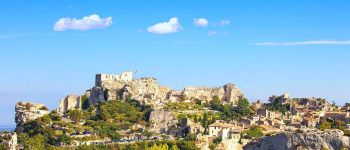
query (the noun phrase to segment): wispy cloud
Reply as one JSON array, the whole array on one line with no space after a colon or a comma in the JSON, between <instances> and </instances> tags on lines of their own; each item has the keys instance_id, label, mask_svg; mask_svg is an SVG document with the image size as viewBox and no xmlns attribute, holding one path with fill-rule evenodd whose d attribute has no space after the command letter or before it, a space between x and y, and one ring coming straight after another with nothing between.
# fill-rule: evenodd
<instances>
[{"instance_id":1,"label":"wispy cloud","mask_svg":"<svg viewBox=\"0 0 350 150\"><path fill-rule=\"evenodd\" d=\"M222 31L222 32L211 30L212 31L208 31L207 35L208 33L208 37L209 36L224 35L228 35L231 33L228 31Z\"/></svg>"},{"instance_id":2,"label":"wispy cloud","mask_svg":"<svg viewBox=\"0 0 350 150\"><path fill-rule=\"evenodd\" d=\"M83 19L69 18L61 18L57 21L55 23L53 29L54 27L54 31L76 30L84 31L87 30L99 28L104 28L110 26L112 23L112 17L100 18L97 14L93 14L88 16L81 18Z\"/></svg>"},{"instance_id":3,"label":"wispy cloud","mask_svg":"<svg viewBox=\"0 0 350 150\"><path fill-rule=\"evenodd\" d=\"M208 20L205 18L194 18L194 24L195 26L206 27L208 24Z\"/></svg>"},{"instance_id":4,"label":"wispy cloud","mask_svg":"<svg viewBox=\"0 0 350 150\"><path fill-rule=\"evenodd\" d=\"M219 33L216 31L208 31L208 35L211 36L217 35Z\"/></svg>"},{"instance_id":5,"label":"wispy cloud","mask_svg":"<svg viewBox=\"0 0 350 150\"><path fill-rule=\"evenodd\" d=\"M178 32L183 29L179 22L177 17L170 18L168 22L164 22L158 23L147 28L147 31L151 33L160 34L166 34Z\"/></svg>"},{"instance_id":6,"label":"wispy cloud","mask_svg":"<svg viewBox=\"0 0 350 150\"><path fill-rule=\"evenodd\" d=\"M0 39L7 39L14 38L14 36L12 35L0 35Z\"/></svg>"},{"instance_id":7,"label":"wispy cloud","mask_svg":"<svg viewBox=\"0 0 350 150\"><path fill-rule=\"evenodd\" d=\"M37 37L46 36L50 36L54 34L48 33L37 34L29 33L31 34L26 33L25 34L21 34L5 35L0 35L0 39L10 39L14 38L29 37Z\"/></svg>"},{"instance_id":8,"label":"wispy cloud","mask_svg":"<svg viewBox=\"0 0 350 150\"><path fill-rule=\"evenodd\" d=\"M346 40L342 41L338 40L318 40L314 41L308 41L290 42L260 42L254 43L254 45L269 46L289 46L306 45L350 45L350 40Z\"/></svg>"},{"instance_id":9,"label":"wispy cloud","mask_svg":"<svg viewBox=\"0 0 350 150\"><path fill-rule=\"evenodd\" d=\"M226 26L230 24L230 21L228 20L220 20L219 24L222 26Z\"/></svg>"}]
</instances>

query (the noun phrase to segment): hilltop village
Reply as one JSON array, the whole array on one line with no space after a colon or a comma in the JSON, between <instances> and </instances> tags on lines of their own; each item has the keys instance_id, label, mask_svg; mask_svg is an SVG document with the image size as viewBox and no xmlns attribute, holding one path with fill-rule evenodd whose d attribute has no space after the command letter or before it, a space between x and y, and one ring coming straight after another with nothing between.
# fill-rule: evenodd
<instances>
[{"instance_id":1,"label":"hilltop village","mask_svg":"<svg viewBox=\"0 0 350 150\"><path fill-rule=\"evenodd\" d=\"M11 150L20 149L138 149L177 149L184 150L199 149L203 150L276 149L327 149L332 150L349 149L350 123L350 103L341 107L330 103L326 99L313 97L307 98L293 98L286 93L279 96L272 96L263 101L259 100L251 103L235 85L230 83L215 88L201 87L186 87L182 90L174 90L158 84L155 78L150 77L134 79L132 72L128 71L119 75L105 74L96 74L95 86L80 95L70 94L60 100L57 109L49 111L45 105L26 102L17 102L15 109L16 113L15 120L17 125L15 132L4 132L0 134L2 148Z\"/></svg>"}]
</instances>

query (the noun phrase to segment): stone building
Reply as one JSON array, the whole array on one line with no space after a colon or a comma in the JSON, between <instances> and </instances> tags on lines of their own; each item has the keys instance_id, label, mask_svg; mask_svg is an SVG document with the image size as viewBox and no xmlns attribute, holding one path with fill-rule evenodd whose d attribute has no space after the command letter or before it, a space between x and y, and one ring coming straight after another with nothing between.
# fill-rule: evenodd
<instances>
[{"instance_id":1,"label":"stone building","mask_svg":"<svg viewBox=\"0 0 350 150\"><path fill-rule=\"evenodd\" d=\"M59 106L56 110L58 114L62 114L61 115L69 110L74 109L81 109L82 105L82 97L80 96L69 94L71 95L69 95L64 98L60 100L60 102Z\"/></svg>"},{"instance_id":2,"label":"stone building","mask_svg":"<svg viewBox=\"0 0 350 150\"><path fill-rule=\"evenodd\" d=\"M324 116L326 118L332 119L336 121L338 120L339 121L350 122L350 112L326 112Z\"/></svg>"},{"instance_id":3,"label":"stone building","mask_svg":"<svg viewBox=\"0 0 350 150\"><path fill-rule=\"evenodd\" d=\"M273 119L277 118L275 117L276 113L272 111L270 111L265 108L260 108L262 109L257 109L257 115L261 116L259 117L264 117L272 119Z\"/></svg>"},{"instance_id":4,"label":"stone building","mask_svg":"<svg viewBox=\"0 0 350 150\"><path fill-rule=\"evenodd\" d=\"M133 73L130 71L125 71L127 72L123 72L119 75L115 74L97 74L96 76L95 85L97 86L101 86L102 83L107 82L121 81L126 82L131 82L133 78Z\"/></svg>"},{"instance_id":5,"label":"stone building","mask_svg":"<svg viewBox=\"0 0 350 150\"><path fill-rule=\"evenodd\" d=\"M221 137L223 141L224 140L229 139L234 139L239 140L240 138L241 128L235 125L227 123L222 120L218 120L214 123L210 125L209 126L209 135L215 137Z\"/></svg>"},{"instance_id":6,"label":"stone building","mask_svg":"<svg viewBox=\"0 0 350 150\"><path fill-rule=\"evenodd\" d=\"M227 123L221 120L217 120L216 122L210 125L209 126L209 136L212 137L221 137L222 140L220 145L222 146L218 147L216 148L227 150L238 149L242 146L239 143L241 131L242 129L236 125Z\"/></svg>"}]
</instances>

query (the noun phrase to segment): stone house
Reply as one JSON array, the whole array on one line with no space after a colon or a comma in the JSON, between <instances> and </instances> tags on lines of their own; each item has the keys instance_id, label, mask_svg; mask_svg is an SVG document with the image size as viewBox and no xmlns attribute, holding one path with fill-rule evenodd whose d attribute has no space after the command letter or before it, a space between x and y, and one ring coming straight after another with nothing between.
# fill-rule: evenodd
<instances>
[{"instance_id":1,"label":"stone house","mask_svg":"<svg viewBox=\"0 0 350 150\"><path fill-rule=\"evenodd\" d=\"M221 140L232 139L240 139L241 128L235 125L227 123L221 120L217 120L216 122L210 125L209 126L209 135L215 137L220 137L223 139Z\"/></svg>"},{"instance_id":2,"label":"stone house","mask_svg":"<svg viewBox=\"0 0 350 150\"><path fill-rule=\"evenodd\" d=\"M340 120L338 121L350 122L350 112L326 112L324 116L324 117L335 120L335 121Z\"/></svg>"}]
</instances>

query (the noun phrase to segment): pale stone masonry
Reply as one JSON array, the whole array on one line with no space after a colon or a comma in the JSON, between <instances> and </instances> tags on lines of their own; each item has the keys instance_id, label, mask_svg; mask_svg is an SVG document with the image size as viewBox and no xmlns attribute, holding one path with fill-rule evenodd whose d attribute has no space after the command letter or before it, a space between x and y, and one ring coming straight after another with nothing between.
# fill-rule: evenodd
<instances>
[{"instance_id":1,"label":"pale stone masonry","mask_svg":"<svg viewBox=\"0 0 350 150\"><path fill-rule=\"evenodd\" d=\"M98 86L102 86L100 85L104 82L111 82L118 81L131 82L133 78L133 73L130 71L125 71L127 72L123 72L119 75L115 74L97 74L96 76L95 85Z\"/></svg>"},{"instance_id":2,"label":"pale stone masonry","mask_svg":"<svg viewBox=\"0 0 350 150\"><path fill-rule=\"evenodd\" d=\"M241 128L233 124L230 124L225 122L221 120L216 120L216 122L210 125L209 126L209 135L215 137L221 137L223 141L224 140L229 139L234 139L239 140L240 138L240 136Z\"/></svg>"},{"instance_id":3,"label":"pale stone masonry","mask_svg":"<svg viewBox=\"0 0 350 150\"><path fill-rule=\"evenodd\" d=\"M69 95L64 98L60 100L60 102L59 106L56 110L58 114L62 114L61 115L69 110L76 109L81 109L82 105L82 103L81 96L78 96L76 95L71 94Z\"/></svg>"}]
</instances>

